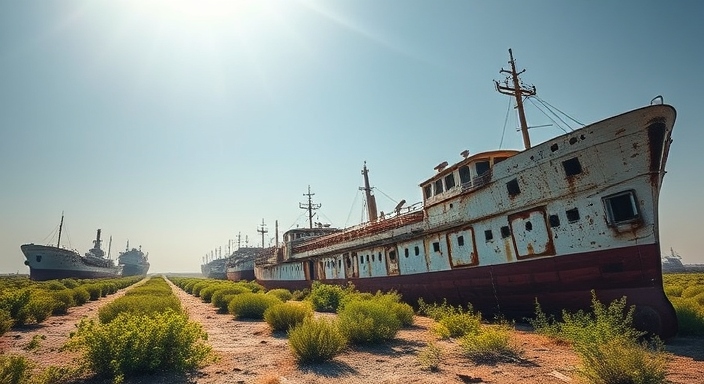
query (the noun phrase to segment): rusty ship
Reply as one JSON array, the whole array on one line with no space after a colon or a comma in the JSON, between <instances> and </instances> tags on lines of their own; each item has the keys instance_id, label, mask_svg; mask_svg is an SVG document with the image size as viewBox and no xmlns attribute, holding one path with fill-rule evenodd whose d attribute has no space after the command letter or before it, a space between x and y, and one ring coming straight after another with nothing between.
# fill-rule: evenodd
<instances>
[{"instance_id":1,"label":"rusty ship","mask_svg":"<svg viewBox=\"0 0 704 384\"><path fill-rule=\"evenodd\" d=\"M227 261L226 266L226 275L228 280L235 281L251 281L255 280L254 271L254 262L257 256L264 253L272 251L268 248L254 247L243 247L234 251Z\"/></svg>"},{"instance_id":2,"label":"rusty ship","mask_svg":"<svg viewBox=\"0 0 704 384\"><path fill-rule=\"evenodd\" d=\"M101 248L101 229L97 229L96 238L93 242L94 246L82 256L76 251L61 247L61 233L63 225L63 215L59 227L58 241L56 246L49 245L25 244L20 247L26 259L25 264L30 268L30 280L47 280L69 278L79 278L84 279L121 277L121 267L115 264L113 260L105 257L105 253Z\"/></svg>"},{"instance_id":3,"label":"rusty ship","mask_svg":"<svg viewBox=\"0 0 704 384\"><path fill-rule=\"evenodd\" d=\"M122 269L122 276L145 276L148 272L150 265L148 258L148 254L143 253L141 246L138 248L134 248L130 249L128 240L125 251L120 253L118 257L118 262Z\"/></svg>"},{"instance_id":4,"label":"rusty ship","mask_svg":"<svg viewBox=\"0 0 704 384\"><path fill-rule=\"evenodd\" d=\"M486 316L497 313L519 319L534 314L536 299L546 313L590 308L593 290L602 303L626 296L628 305L635 305L634 325L668 339L677 333L677 317L663 290L658 221L658 203L676 115L675 109L656 97L650 105L607 118L532 146L523 108L524 98L535 95L535 87L525 86L521 81L510 49L510 69L501 69L507 79L495 82L497 91L514 97L525 148L521 150L491 150L471 155L465 151L455 164L441 163L434 174L419 185L423 204L403 208L400 203L392 214L378 215L366 165L362 170L369 222L341 230L318 225L285 231L282 243L255 260L255 280L267 288L304 289L316 281L331 284L353 284L359 291L397 290L408 303L445 301L456 306L470 304Z\"/></svg>"}]
</instances>

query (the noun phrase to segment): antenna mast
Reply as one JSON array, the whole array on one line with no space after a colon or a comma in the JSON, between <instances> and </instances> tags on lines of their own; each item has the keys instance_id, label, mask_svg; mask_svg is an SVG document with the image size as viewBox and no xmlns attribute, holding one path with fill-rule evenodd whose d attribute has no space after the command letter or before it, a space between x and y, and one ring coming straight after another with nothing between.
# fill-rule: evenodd
<instances>
[{"instance_id":1,"label":"antenna mast","mask_svg":"<svg viewBox=\"0 0 704 384\"><path fill-rule=\"evenodd\" d=\"M318 210L321 206L321 204L313 204L312 201L312 196L316 194L310 192L310 184L308 187L308 193L302 195L308 197L308 204L304 206L304 203L299 203L299 208L308 210L309 222L309 226L312 230L313 224L312 220L313 216L313 210Z\"/></svg>"},{"instance_id":2,"label":"antenna mast","mask_svg":"<svg viewBox=\"0 0 704 384\"><path fill-rule=\"evenodd\" d=\"M523 95L528 96L533 96L536 94L536 90L535 86L527 86L522 84L519 78L519 75L526 71L524 69L519 72L516 72L515 61L512 54L512 50L509 48L510 61L508 62L511 66L511 70L500 69L500 73L504 73L509 74L503 82L503 86L495 80L495 85L498 92L512 96L514 96L516 100L516 107L518 110L525 150L531 148L530 138L528 133L528 129L523 104ZM508 85L510 80L513 85Z\"/></svg>"},{"instance_id":3,"label":"antenna mast","mask_svg":"<svg viewBox=\"0 0 704 384\"><path fill-rule=\"evenodd\" d=\"M60 248L60 243L62 231L63 224L64 218L64 213L62 210L62 213L59 230L58 237L57 248Z\"/></svg>"},{"instance_id":4,"label":"antenna mast","mask_svg":"<svg viewBox=\"0 0 704 384\"><path fill-rule=\"evenodd\" d=\"M261 229L257 229L257 232L261 233L262 239L262 248L266 247L265 246L265 242L264 237L265 233L268 233L268 231L265 227L264 219L262 219Z\"/></svg>"},{"instance_id":5,"label":"antenna mast","mask_svg":"<svg viewBox=\"0 0 704 384\"><path fill-rule=\"evenodd\" d=\"M377 222L377 208L376 204L375 197L372 193L372 189L370 186L368 175L368 170L366 166L366 160L363 167L362 174L364 178L364 187L360 187L359 189L364 191L367 203L367 207L369 219L370 222Z\"/></svg>"}]
</instances>

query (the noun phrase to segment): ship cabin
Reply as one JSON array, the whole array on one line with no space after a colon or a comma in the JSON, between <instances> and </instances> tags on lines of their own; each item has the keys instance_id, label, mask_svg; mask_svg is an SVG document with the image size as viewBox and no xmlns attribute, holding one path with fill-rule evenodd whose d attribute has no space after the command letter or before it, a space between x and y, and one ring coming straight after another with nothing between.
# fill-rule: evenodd
<instances>
[{"instance_id":1,"label":"ship cabin","mask_svg":"<svg viewBox=\"0 0 704 384\"><path fill-rule=\"evenodd\" d=\"M494 165L509 158L520 152L515 150L498 150L479 153L470 157L467 151L462 152L463 160L450 166L445 161L434 168L437 172L434 176L420 184L423 194L423 200L425 208L431 206L463 193L477 189L489 183L492 178L492 170Z\"/></svg>"},{"instance_id":2,"label":"ship cabin","mask_svg":"<svg viewBox=\"0 0 704 384\"><path fill-rule=\"evenodd\" d=\"M316 223L316 226L313 228L297 228L289 230L284 233L283 238L284 243L289 244L295 244L305 240L307 240L341 231L336 228L331 228L329 224Z\"/></svg>"}]
</instances>

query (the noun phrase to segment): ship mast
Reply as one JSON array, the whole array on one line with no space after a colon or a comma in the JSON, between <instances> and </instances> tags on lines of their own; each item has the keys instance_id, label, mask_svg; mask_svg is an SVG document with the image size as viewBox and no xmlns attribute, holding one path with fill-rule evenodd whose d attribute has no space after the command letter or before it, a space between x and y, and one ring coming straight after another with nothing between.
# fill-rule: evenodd
<instances>
[{"instance_id":1,"label":"ship mast","mask_svg":"<svg viewBox=\"0 0 704 384\"><path fill-rule=\"evenodd\" d=\"M262 248L266 247L265 246L265 236L264 238L265 233L268 233L268 231L265 227L264 219L262 219L261 229L257 229L257 232L261 233L262 239Z\"/></svg>"},{"instance_id":2,"label":"ship mast","mask_svg":"<svg viewBox=\"0 0 704 384\"><path fill-rule=\"evenodd\" d=\"M58 235L57 249L58 248L60 248L60 241L62 232L62 228L64 219L64 213L62 210L62 213L59 230Z\"/></svg>"},{"instance_id":3,"label":"ship mast","mask_svg":"<svg viewBox=\"0 0 704 384\"><path fill-rule=\"evenodd\" d=\"M110 259L111 255L111 250L112 236L110 236L109 240L108 255L108 259Z\"/></svg>"},{"instance_id":4,"label":"ship mast","mask_svg":"<svg viewBox=\"0 0 704 384\"><path fill-rule=\"evenodd\" d=\"M310 188L310 184L308 187L308 193L302 195L308 197L308 201L307 205L304 205L304 203L299 203L299 208L308 210L309 222L309 226L312 230L313 224L312 220L313 216L313 210L319 209L321 206L321 204L313 204L312 201L312 196L316 194L312 193L311 194Z\"/></svg>"},{"instance_id":5,"label":"ship mast","mask_svg":"<svg viewBox=\"0 0 704 384\"><path fill-rule=\"evenodd\" d=\"M520 82L519 75L526 71L524 69L519 72L516 71L515 62L511 49L509 49L510 61L508 62L511 66L511 70L500 69L500 73L504 73L509 74L504 81L502 86L498 81L495 80L495 85L498 92L512 96L514 96L516 100L516 107L518 111L521 128L525 149L531 148L530 138L528 132L528 128L525 115L523 103L523 96L532 96L536 94L536 90L535 86L525 86ZM511 80L512 85L508 84Z\"/></svg>"},{"instance_id":6,"label":"ship mast","mask_svg":"<svg viewBox=\"0 0 704 384\"><path fill-rule=\"evenodd\" d=\"M376 204L375 197L372 193L372 189L370 186L368 175L368 170L366 166L366 160L363 167L362 174L364 178L364 187L360 187L360 190L364 190L367 203L367 208L368 212L369 222L377 222L377 208Z\"/></svg>"}]
</instances>

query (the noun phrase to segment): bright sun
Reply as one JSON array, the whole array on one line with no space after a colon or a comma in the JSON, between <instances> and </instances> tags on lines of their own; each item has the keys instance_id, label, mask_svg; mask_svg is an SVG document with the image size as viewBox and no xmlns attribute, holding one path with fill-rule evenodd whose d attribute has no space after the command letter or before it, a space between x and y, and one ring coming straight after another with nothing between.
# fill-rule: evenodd
<instances>
[{"instance_id":1,"label":"bright sun","mask_svg":"<svg viewBox=\"0 0 704 384\"><path fill-rule=\"evenodd\" d=\"M260 17L264 14L272 12L275 7L275 1L263 0L140 0L132 2L139 10L161 18L166 18L175 21L193 24L209 24L213 23L245 21L253 17Z\"/></svg>"}]
</instances>

